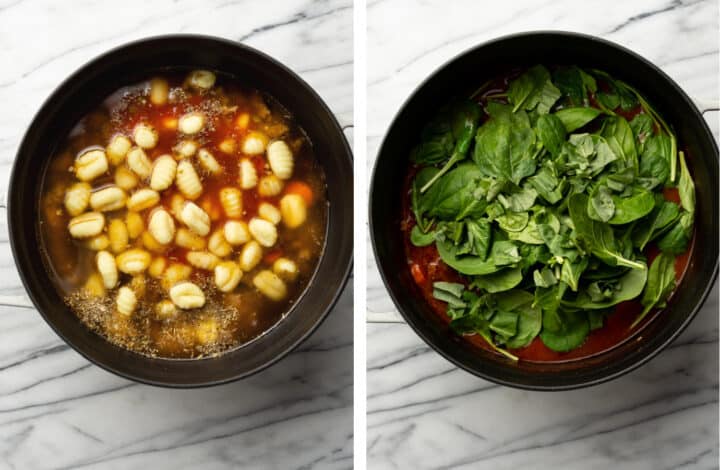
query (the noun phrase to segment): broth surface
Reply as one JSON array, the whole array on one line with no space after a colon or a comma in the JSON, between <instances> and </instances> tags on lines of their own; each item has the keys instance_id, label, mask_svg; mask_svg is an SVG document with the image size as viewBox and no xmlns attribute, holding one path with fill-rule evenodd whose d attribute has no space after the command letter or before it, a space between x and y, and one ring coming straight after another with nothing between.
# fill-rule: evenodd
<instances>
[{"instance_id":1,"label":"broth surface","mask_svg":"<svg viewBox=\"0 0 720 470\"><path fill-rule=\"evenodd\" d=\"M315 270L324 245L328 205L323 171L315 159L311 142L286 110L270 96L244 86L231 76L218 75L215 85L205 90L188 86L185 72L176 71L160 77L170 86L165 104L153 104L150 98L151 81L144 82L118 90L78 123L50 161L43 178L39 216L40 239L48 268L60 294L85 325L119 346L150 356L186 358L218 354L241 345L261 335L282 319L303 292ZM192 267L186 255L192 250L175 244L159 245L145 234L129 239L129 246L150 252L153 260L164 258L166 266L179 264L193 268L188 280L199 287L206 297L202 308L181 309L169 317L156 314L156 303L168 299L169 285L163 274L153 276L147 271L132 275L121 272L119 281L113 289L99 289L88 280L97 277L96 250L88 248L88 241L71 237L67 227L72 217L65 208L64 201L67 188L78 181L72 169L77 156L94 147L102 149L119 133L132 139L135 126L140 123L148 124L158 131L157 145L144 151L152 162L163 155L172 155L177 162L184 160L178 151L178 144L189 139L212 154L223 170L217 174L210 173L198 160L197 152L188 157L200 178L203 193L192 201L207 213L211 221L209 234L203 237L206 252L208 239L230 219L247 223L258 215L259 204L268 203L276 208L287 193L300 194L307 204L307 216L302 226L290 228L283 222L276 223L277 242L262 249L262 257L258 265L243 273L237 287L226 293L217 288L213 270ZM291 177L284 179L280 194L260 196L257 187L242 190L242 217L228 217L218 195L222 188L239 188L239 160L249 158L259 178L273 174L265 152L249 155L243 153L243 143L250 135L261 135L269 142L280 140L286 142L293 155L294 167ZM291 260L296 267L296 276L284 279L287 291L281 300L273 300L262 293L252 282L260 271L273 271L273 264L280 258ZM186 227L173 210L173 200L183 196L175 181L168 189L161 191L159 205L139 211L147 233L150 214L160 206L173 215L177 231ZM178 131L178 119L190 112L200 112L206 117L202 132L190 135ZM137 306L131 315L119 314L116 298L120 286L129 286L137 297ZM117 166L110 164L108 170L90 182L94 191L114 185ZM219 259L236 263L245 244L232 246L232 253ZM124 208L104 213L106 220L125 219L128 210ZM140 177L139 187L127 191L128 196L149 183ZM103 234L109 229L106 222Z\"/></svg>"}]
</instances>

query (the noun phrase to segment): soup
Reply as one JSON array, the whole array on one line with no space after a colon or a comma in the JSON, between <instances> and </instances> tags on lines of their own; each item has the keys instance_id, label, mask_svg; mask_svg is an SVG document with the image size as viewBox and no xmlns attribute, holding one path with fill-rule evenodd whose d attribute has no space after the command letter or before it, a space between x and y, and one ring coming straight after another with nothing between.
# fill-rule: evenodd
<instances>
[{"instance_id":1,"label":"soup","mask_svg":"<svg viewBox=\"0 0 720 470\"><path fill-rule=\"evenodd\" d=\"M251 341L270 329L288 313L311 279L324 245L328 205L323 171L314 158L312 144L289 112L269 96L242 84L234 77L196 69L190 73L175 71L117 91L78 123L50 161L43 178L39 211L41 243L47 266L64 301L85 325L118 346L149 356L191 358L218 354Z\"/></svg>"},{"instance_id":2,"label":"soup","mask_svg":"<svg viewBox=\"0 0 720 470\"><path fill-rule=\"evenodd\" d=\"M695 192L686 157L669 126L637 90L603 72L572 67L545 67L541 65L496 76L466 98L448 104L423 128L418 145L411 151L411 163L405 185L401 225L409 271L431 309L469 342L514 360L545 362L575 360L604 352L638 333L664 306L684 273L692 248Z\"/></svg>"}]
</instances>

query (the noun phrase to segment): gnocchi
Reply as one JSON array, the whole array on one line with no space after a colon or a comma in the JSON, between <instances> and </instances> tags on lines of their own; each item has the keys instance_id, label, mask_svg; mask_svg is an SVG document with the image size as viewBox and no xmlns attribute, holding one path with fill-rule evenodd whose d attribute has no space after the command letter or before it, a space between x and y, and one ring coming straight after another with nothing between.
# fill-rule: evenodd
<instances>
[{"instance_id":1,"label":"gnocchi","mask_svg":"<svg viewBox=\"0 0 720 470\"><path fill-rule=\"evenodd\" d=\"M242 189L251 189L255 187L258 183L258 177L256 169L252 162L249 159L245 158L240 160L239 167L239 184Z\"/></svg>"},{"instance_id":2,"label":"gnocchi","mask_svg":"<svg viewBox=\"0 0 720 470\"><path fill-rule=\"evenodd\" d=\"M175 236L175 225L173 217L163 208L158 208L151 213L148 225L148 230L156 241L162 245L167 245L172 242Z\"/></svg>"},{"instance_id":3,"label":"gnocchi","mask_svg":"<svg viewBox=\"0 0 720 470\"><path fill-rule=\"evenodd\" d=\"M216 81L216 77L214 73L210 71L204 70L195 70L189 75L188 79L188 83L191 87L202 90L207 90L213 87Z\"/></svg>"},{"instance_id":4,"label":"gnocchi","mask_svg":"<svg viewBox=\"0 0 720 470\"><path fill-rule=\"evenodd\" d=\"M68 224L68 229L72 237L80 239L84 239L96 236L102 232L105 225L105 217L100 212L89 212L72 218Z\"/></svg>"},{"instance_id":5,"label":"gnocchi","mask_svg":"<svg viewBox=\"0 0 720 470\"><path fill-rule=\"evenodd\" d=\"M124 161L126 156L132 145L132 143L129 138L121 134L116 134L111 139L105 150L109 163L115 166L119 165Z\"/></svg>"},{"instance_id":6,"label":"gnocchi","mask_svg":"<svg viewBox=\"0 0 720 470\"><path fill-rule=\"evenodd\" d=\"M235 289L241 280L243 274L239 266L235 263L231 261L225 261L217 264L214 269L214 277L215 283L218 289L223 292L229 292Z\"/></svg>"},{"instance_id":7,"label":"gnocchi","mask_svg":"<svg viewBox=\"0 0 720 470\"><path fill-rule=\"evenodd\" d=\"M296 194L286 194L280 201L280 211L284 225L291 229L296 228L304 224L307 218L307 209L304 198Z\"/></svg>"},{"instance_id":8,"label":"gnocchi","mask_svg":"<svg viewBox=\"0 0 720 470\"><path fill-rule=\"evenodd\" d=\"M264 270L256 274L253 280L253 285L265 296L274 301L279 301L284 299L287 294L287 288L283 280L279 278L276 274L268 270Z\"/></svg>"},{"instance_id":9,"label":"gnocchi","mask_svg":"<svg viewBox=\"0 0 720 470\"><path fill-rule=\"evenodd\" d=\"M232 220L225 223L223 230L224 239L231 245L241 245L249 241L251 237L247 224L241 221L234 221Z\"/></svg>"},{"instance_id":10,"label":"gnocchi","mask_svg":"<svg viewBox=\"0 0 720 470\"><path fill-rule=\"evenodd\" d=\"M126 191L129 191L137 187L139 183L139 179L137 175L131 170L124 166L118 166L116 170L115 169L114 181L117 186Z\"/></svg>"},{"instance_id":11,"label":"gnocchi","mask_svg":"<svg viewBox=\"0 0 720 470\"><path fill-rule=\"evenodd\" d=\"M199 269L206 270L213 270L219 261L218 257L210 252L204 251L190 251L186 256L187 262L191 265Z\"/></svg>"},{"instance_id":12,"label":"gnocchi","mask_svg":"<svg viewBox=\"0 0 720 470\"><path fill-rule=\"evenodd\" d=\"M203 250L206 246L206 242L205 238L185 228L178 228L175 239L175 244L180 247L192 250Z\"/></svg>"},{"instance_id":13,"label":"gnocchi","mask_svg":"<svg viewBox=\"0 0 720 470\"><path fill-rule=\"evenodd\" d=\"M183 133L189 135L193 135L201 132L205 124L205 115L199 112L193 112L184 115L179 118L178 123L178 130Z\"/></svg>"},{"instance_id":14,"label":"gnocchi","mask_svg":"<svg viewBox=\"0 0 720 470\"><path fill-rule=\"evenodd\" d=\"M126 286L124 286L119 289L116 301L117 311L121 314L125 316L129 316L133 314L137 305L137 299L136 295L133 290Z\"/></svg>"},{"instance_id":15,"label":"gnocchi","mask_svg":"<svg viewBox=\"0 0 720 470\"><path fill-rule=\"evenodd\" d=\"M150 179L150 189L157 191L162 191L168 188L172 185L176 175L177 163L170 155L162 155L155 160L153 166Z\"/></svg>"},{"instance_id":16,"label":"gnocchi","mask_svg":"<svg viewBox=\"0 0 720 470\"><path fill-rule=\"evenodd\" d=\"M292 176L294 165L293 155L287 144L282 139L271 143L267 149L267 157L270 168L277 177L284 180L288 179Z\"/></svg>"},{"instance_id":17,"label":"gnocchi","mask_svg":"<svg viewBox=\"0 0 720 470\"><path fill-rule=\"evenodd\" d=\"M221 258L228 256L232 252L233 248L226 240L224 234L224 230L219 230L219 229L214 232L210 236L207 244L208 250L212 253Z\"/></svg>"},{"instance_id":18,"label":"gnocchi","mask_svg":"<svg viewBox=\"0 0 720 470\"><path fill-rule=\"evenodd\" d=\"M284 185L282 181L277 176L273 175L267 175L259 179L258 185L258 195L265 197L273 197L279 195L282 191Z\"/></svg>"},{"instance_id":19,"label":"gnocchi","mask_svg":"<svg viewBox=\"0 0 720 470\"><path fill-rule=\"evenodd\" d=\"M138 274L144 272L149 266L151 259L151 255L147 251L140 249L130 249L117 256L116 261L119 270L127 274Z\"/></svg>"},{"instance_id":20,"label":"gnocchi","mask_svg":"<svg viewBox=\"0 0 720 470\"><path fill-rule=\"evenodd\" d=\"M176 184L180 192L187 198L193 200L198 198L202 193L203 189L200 179L191 162L187 160L183 160L177 164Z\"/></svg>"},{"instance_id":21,"label":"gnocchi","mask_svg":"<svg viewBox=\"0 0 720 470\"><path fill-rule=\"evenodd\" d=\"M159 137L157 130L147 123L138 123L133 130L133 139L138 146L142 149L152 149L157 145Z\"/></svg>"},{"instance_id":22,"label":"gnocchi","mask_svg":"<svg viewBox=\"0 0 720 470\"><path fill-rule=\"evenodd\" d=\"M272 247L277 242L278 234L275 225L268 221L260 218L254 217L248 222L248 229L253 238L261 245L265 247Z\"/></svg>"},{"instance_id":23,"label":"gnocchi","mask_svg":"<svg viewBox=\"0 0 720 470\"><path fill-rule=\"evenodd\" d=\"M96 261L97 269L102 278L104 287L107 289L112 289L116 286L119 279L118 271L115 259L113 255L106 251L99 251L96 257Z\"/></svg>"},{"instance_id":24,"label":"gnocchi","mask_svg":"<svg viewBox=\"0 0 720 470\"><path fill-rule=\"evenodd\" d=\"M204 236L208 234L210 230L210 218L207 213L193 202L188 201L184 205L180 215L183 223L192 231L199 235Z\"/></svg>"},{"instance_id":25,"label":"gnocchi","mask_svg":"<svg viewBox=\"0 0 720 470\"><path fill-rule=\"evenodd\" d=\"M234 218L239 218L243 215L242 198L242 193L238 188L226 187L220 190L219 195L220 202L227 217Z\"/></svg>"},{"instance_id":26,"label":"gnocchi","mask_svg":"<svg viewBox=\"0 0 720 470\"><path fill-rule=\"evenodd\" d=\"M144 150L140 147L132 147L127 154L127 164L130 169L141 178L145 179L149 177L152 171L152 164Z\"/></svg>"},{"instance_id":27,"label":"gnocchi","mask_svg":"<svg viewBox=\"0 0 720 470\"><path fill-rule=\"evenodd\" d=\"M280 210L272 204L265 202L261 202L258 207L258 215L263 219L275 225L276 225L282 220L282 216Z\"/></svg>"},{"instance_id":28,"label":"gnocchi","mask_svg":"<svg viewBox=\"0 0 720 470\"><path fill-rule=\"evenodd\" d=\"M202 307L205 303L205 296L202 290L195 284L187 281L178 283L171 288L169 294L172 301L178 308L185 309L193 309Z\"/></svg>"},{"instance_id":29,"label":"gnocchi","mask_svg":"<svg viewBox=\"0 0 720 470\"><path fill-rule=\"evenodd\" d=\"M147 188L142 188L133 193L127 201L127 209L131 211L137 212L156 206L160 200L160 196L158 192Z\"/></svg>"},{"instance_id":30,"label":"gnocchi","mask_svg":"<svg viewBox=\"0 0 720 470\"><path fill-rule=\"evenodd\" d=\"M262 249L259 243L255 241L250 241L244 245L239 257L239 265L242 271L247 272L255 268L260 262L262 258Z\"/></svg>"},{"instance_id":31,"label":"gnocchi","mask_svg":"<svg viewBox=\"0 0 720 470\"><path fill-rule=\"evenodd\" d=\"M114 185L113 186L109 186L91 193L90 200L90 205L94 211L104 212L115 211L125 207L127 196L124 190Z\"/></svg>"},{"instance_id":32,"label":"gnocchi","mask_svg":"<svg viewBox=\"0 0 720 470\"><path fill-rule=\"evenodd\" d=\"M82 214L88 207L90 200L92 187L87 183L74 183L66 192L64 202L65 207L68 213L72 216L76 216Z\"/></svg>"},{"instance_id":33,"label":"gnocchi","mask_svg":"<svg viewBox=\"0 0 720 470\"><path fill-rule=\"evenodd\" d=\"M110 221L108 225L108 237L110 250L114 253L118 254L126 250L129 244L130 235L126 224L122 219L116 218Z\"/></svg>"},{"instance_id":34,"label":"gnocchi","mask_svg":"<svg viewBox=\"0 0 720 470\"><path fill-rule=\"evenodd\" d=\"M156 106L160 106L165 105L168 99L169 89L169 85L166 79L160 78L155 78L150 81L150 90L149 94L151 103Z\"/></svg>"},{"instance_id":35,"label":"gnocchi","mask_svg":"<svg viewBox=\"0 0 720 470\"><path fill-rule=\"evenodd\" d=\"M198 160L203 169L209 173L213 175L218 175L222 172L222 168L218 162L212 154L208 150L204 149L200 149L198 152Z\"/></svg>"},{"instance_id":36,"label":"gnocchi","mask_svg":"<svg viewBox=\"0 0 720 470\"><path fill-rule=\"evenodd\" d=\"M247 155L260 155L264 153L266 148L268 139L265 135L259 132L249 132L243 141L242 148L242 152Z\"/></svg>"},{"instance_id":37,"label":"gnocchi","mask_svg":"<svg viewBox=\"0 0 720 470\"><path fill-rule=\"evenodd\" d=\"M76 124L42 175L40 218L41 254L63 281L54 285L83 323L117 345L151 356L193 358L221 353L259 335L280 319L311 278L322 249L327 208L322 171L314 158L305 133L293 123L293 118L267 94L238 85L229 77L199 70L188 73L163 73L114 95ZM305 205L293 200L292 195L300 195ZM58 226L69 236L58 236ZM287 230L295 224L304 230Z\"/></svg>"},{"instance_id":38,"label":"gnocchi","mask_svg":"<svg viewBox=\"0 0 720 470\"><path fill-rule=\"evenodd\" d=\"M75 161L75 175L79 180L87 182L91 181L108 171L109 167L107 158L104 150L96 149L91 149L80 154Z\"/></svg>"}]
</instances>

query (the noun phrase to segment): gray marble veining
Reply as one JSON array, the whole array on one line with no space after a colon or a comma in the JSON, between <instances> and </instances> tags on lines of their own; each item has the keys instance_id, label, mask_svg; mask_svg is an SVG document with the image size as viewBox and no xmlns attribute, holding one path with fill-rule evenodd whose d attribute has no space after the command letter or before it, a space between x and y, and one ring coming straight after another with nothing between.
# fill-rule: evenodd
<instances>
[{"instance_id":1,"label":"gray marble veining","mask_svg":"<svg viewBox=\"0 0 720 470\"><path fill-rule=\"evenodd\" d=\"M0 215L0 469L83 468L171 468L175 469L266 468L352 468L352 415L352 281L327 321L302 347L271 368L244 381L202 390L168 390L134 384L93 366L68 347L48 327L34 309L1 305L27 302L10 254L4 209ZM0 0L0 104L0 193L4 193L15 152L24 131L45 97L71 72L100 53L134 39L168 33L202 33L238 40L269 53L299 73L324 98L352 138L352 0L331 0L322 2L269 0L263 1L155 1L129 0L124 2Z\"/></svg>"},{"instance_id":2,"label":"gray marble veining","mask_svg":"<svg viewBox=\"0 0 720 470\"><path fill-rule=\"evenodd\" d=\"M376 270L372 252L369 248L367 281L368 329L368 468L567 469L718 469L718 285L692 324L666 351L641 368L613 382L588 389L557 393L526 392L498 386L465 373L429 349L409 327L402 323L372 323L376 320L400 320ZM545 1L520 0L503 3L370 0L368 8L368 175L372 170L377 149L395 111L422 80L451 57L476 44L501 35L530 30L554 29L590 33L623 44L655 62L684 88L702 108L717 108L720 101L720 56L718 52L718 5L715 0L689 1L646 0L627 2L553 0ZM706 119L718 137L718 112L706 112Z\"/></svg>"}]
</instances>

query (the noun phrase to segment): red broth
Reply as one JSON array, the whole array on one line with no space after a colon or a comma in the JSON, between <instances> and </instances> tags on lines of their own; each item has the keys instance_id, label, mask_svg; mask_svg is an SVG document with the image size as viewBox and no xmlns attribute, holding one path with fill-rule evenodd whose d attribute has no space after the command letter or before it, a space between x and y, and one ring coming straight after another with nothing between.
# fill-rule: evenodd
<instances>
[{"instance_id":1,"label":"red broth","mask_svg":"<svg viewBox=\"0 0 720 470\"><path fill-rule=\"evenodd\" d=\"M62 297L84 324L113 343L142 354L151 356L188 358L219 354L256 338L282 320L310 281L323 247L328 209L324 174L313 153L312 144L288 111L266 94L242 85L234 77L221 75L213 89L203 93L195 92L183 85L185 74L171 72L163 76L170 84L170 98L165 105L153 105L148 98L149 83L145 82L119 90L79 122L51 160L43 178L40 208L40 233L46 264ZM261 262L243 274L237 286L226 294L216 288L213 271L193 268L189 280L201 288L207 300L203 308L180 310L171 318L159 318L154 309L157 302L169 298L163 275L155 276L149 272L132 276L121 273L119 285L130 285L138 298L138 304L131 316L118 315L115 300L117 288L107 290L101 295L89 295L86 282L95 272L95 252L68 234L67 227L70 217L63 204L65 190L76 180L71 170L75 156L90 145L105 146L116 133L132 136L134 125L142 121L158 130L158 145L145 152L151 161L166 153L181 159L174 150L175 145L186 138L176 130L178 118L188 111L201 111L209 118L205 129L194 137L200 147L210 151L223 169L217 176L203 170L196 156L190 157L201 179L203 192L194 202L208 213L211 220L210 233L222 229L227 219L218 196L221 187L238 187L240 158L250 158L259 177L271 174L265 155L248 156L242 153L241 144L248 132L261 132L271 139L283 139L293 151L294 172L278 196L262 197L255 188L242 189L242 216L237 219L246 222L258 215L258 205L264 201L277 207L280 200L294 184L302 184L311 190L315 200L307 207L307 221L300 227L291 229L279 222L277 243L263 250ZM287 281L287 295L281 300L270 300L254 286L253 278L260 271L273 269L273 264L280 256L293 260L298 270L297 278ZM154 249L144 244L143 237L130 240L130 248L146 249L155 258L165 258L169 267L174 263L188 266L188 250L174 243ZM159 205L172 212L172 199L181 193L174 184L161 193ZM110 164L110 170L90 183L95 189L114 183L115 168ZM237 149L222 152L218 144L229 137L237 141ZM242 246L237 246L221 260L237 262ZM105 213L107 219L124 217L124 209ZM140 212L147 229L151 207ZM238 119L247 113L247 126L238 124ZM177 229L184 227L178 220Z\"/></svg>"},{"instance_id":2,"label":"red broth","mask_svg":"<svg viewBox=\"0 0 720 470\"><path fill-rule=\"evenodd\" d=\"M605 352L641 333L646 326L662 312L657 309L652 310L638 327L630 329L631 325L643 308L638 299L620 303L615 308L613 313L605 317L603 326L590 332L584 343L576 349L563 353L550 350L538 336L527 347L509 351L521 360L532 362L559 362L579 360ZM411 209L411 192L412 182L416 173L420 168L414 165L409 168L408 174L404 183L401 225L408 268L421 294L436 315L448 324L451 320L447 315L447 304L433 297L433 283L440 281L455 282L469 285L467 279L442 261L434 244L423 247L414 246L410 240L410 233L416 222ZM505 93L508 83L520 73L513 72L492 82L477 101L483 102L488 96ZM675 266L677 284L679 285L685 273L694 245L694 236L687 251L676 257ZM499 355L479 334L463 335L464 339L475 346ZM662 191L666 200L680 203L677 188L666 188ZM644 253L648 258L648 266L659 252L655 245L649 244ZM630 120L643 110L638 106L630 110L617 113ZM685 158L690 160L686 151Z\"/></svg>"}]
</instances>

